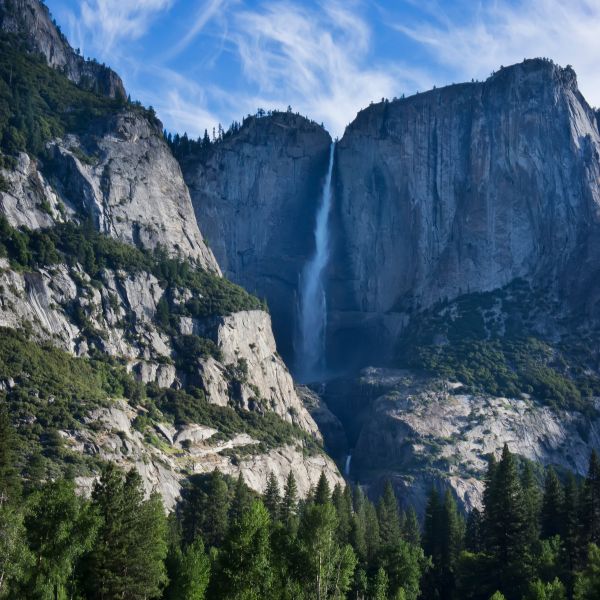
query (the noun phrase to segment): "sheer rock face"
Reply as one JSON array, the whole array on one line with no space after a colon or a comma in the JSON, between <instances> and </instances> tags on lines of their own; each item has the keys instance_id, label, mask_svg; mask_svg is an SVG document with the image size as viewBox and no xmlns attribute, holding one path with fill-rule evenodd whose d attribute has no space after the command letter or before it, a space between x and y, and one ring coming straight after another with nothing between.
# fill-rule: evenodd
<instances>
[{"instance_id":1,"label":"sheer rock face","mask_svg":"<svg viewBox=\"0 0 600 600\"><path fill-rule=\"evenodd\" d=\"M240 130L207 150L181 160L185 180L189 187L196 215L204 233L225 275L235 282L268 301L280 351L286 359L291 359L294 333L298 280L303 267L314 248L313 229L322 180L326 169L330 137L322 127L292 113L278 113L263 118L249 118Z\"/></svg>"},{"instance_id":2,"label":"sheer rock face","mask_svg":"<svg viewBox=\"0 0 600 600\"><path fill-rule=\"evenodd\" d=\"M48 144L49 160L45 166L21 153L15 169L2 169L1 173L8 182L8 191L0 191L0 207L12 226L46 227L69 218L79 212L93 215L98 230L123 242L149 249L160 245L170 254L189 258L210 271L220 273L219 267L211 251L206 245L198 227L187 188L183 180L180 168L163 138L158 125L151 123L140 113L124 111L109 119L96 129L81 137L69 135Z\"/></svg>"},{"instance_id":3,"label":"sheer rock face","mask_svg":"<svg viewBox=\"0 0 600 600\"><path fill-rule=\"evenodd\" d=\"M80 139L71 135L51 144L53 181L67 203L74 207L82 207L93 214L99 230L124 242L151 249L161 244L170 254L177 254L197 260L201 266L215 272L220 272L214 256L203 240L195 218L188 190L183 180L180 168L163 138L159 125L150 123L145 117L135 112L121 112L104 124L101 130L94 131Z\"/></svg>"},{"instance_id":4,"label":"sheer rock face","mask_svg":"<svg viewBox=\"0 0 600 600\"><path fill-rule=\"evenodd\" d=\"M50 66L63 72L70 80L84 88L96 91L109 97L125 99L127 96L121 78L109 68L90 60L86 60L75 52L64 36L53 23L47 7L37 0L0 0L0 30L19 35L29 46L32 51L43 54Z\"/></svg>"},{"instance_id":5,"label":"sheer rock face","mask_svg":"<svg viewBox=\"0 0 600 600\"><path fill-rule=\"evenodd\" d=\"M285 420L292 422L320 439L320 434L315 422L296 393L293 380L283 361L277 352L269 315L262 311L240 311L231 315L216 318L210 323L200 328L203 334L215 342L221 353L223 364L243 364L247 375L240 387L239 394L246 408L252 408L252 404L261 399L266 403L266 408L273 411Z\"/></svg>"},{"instance_id":6,"label":"sheer rock face","mask_svg":"<svg viewBox=\"0 0 600 600\"><path fill-rule=\"evenodd\" d=\"M412 311L463 293L494 290L519 277L537 281L577 302L586 288L588 272L597 273L600 239L600 139L596 117L578 91L574 71L538 59L501 70L485 82L456 85L397 101L376 104L360 112L339 143L336 159L336 197L332 229L336 236L335 255L330 265L329 318L330 350L341 352L358 333L375 341L367 351L385 350L385 343L394 340Z\"/></svg>"}]
</instances>

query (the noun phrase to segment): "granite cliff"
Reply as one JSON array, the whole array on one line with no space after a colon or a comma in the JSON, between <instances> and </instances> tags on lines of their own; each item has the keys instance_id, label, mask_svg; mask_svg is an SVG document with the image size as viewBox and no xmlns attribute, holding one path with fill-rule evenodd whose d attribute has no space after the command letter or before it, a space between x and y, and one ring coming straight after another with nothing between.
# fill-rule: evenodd
<instances>
[{"instance_id":1,"label":"granite cliff","mask_svg":"<svg viewBox=\"0 0 600 600\"><path fill-rule=\"evenodd\" d=\"M350 452L354 480L376 487L388 476L420 507L429 485L451 485L466 506L479 505L484 458L507 442L525 458L583 473L585 454L598 445L594 413L598 395L598 260L600 256L600 139L597 116L579 92L574 71L539 58L501 69L485 81L461 84L371 105L359 113L336 146L333 180L334 193L330 232L332 251L327 274L327 359L333 379L303 395L325 435L328 450L343 464ZM272 283L256 272L250 250L250 269L245 268L242 239L269 240L268 252L261 253L260 273L280 271L280 256L295 244L298 258L284 265L288 289L292 290L310 253L305 234L314 227L315 190L290 190L289 161L280 144L295 134L277 124L285 115L254 117L207 153L198 153L181 161L197 215L210 215L205 234L218 240L221 264L235 264L230 277L271 300ZM314 177L323 180L327 136L316 146L300 136L304 148L293 151L312 158ZM287 338L298 307L287 300L275 325L275 334ZM261 172L252 157L260 154L260 169L285 175L269 181L268 190L254 183ZM284 219L285 243L273 237L273 213ZM293 118L297 137L310 126L308 120ZM372 364L393 368L390 372L371 370L366 376L359 369Z\"/></svg>"},{"instance_id":2,"label":"granite cliff","mask_svg":"<svg viewBox=\"0 0 600 600\"><path fill-rule=\"evenodd\" d=\"M315 246L311 236L321 184L327 167L327 156L331 138L322 127L300 116L289 112L245 119L240 130L204 151L184 156L181 161L186 183L189 187L195 212L212 250L226 276L267 301L272 315L279 349L288 362L292 361L299 274Z\"/></svg>"},{"instance_id":3,"label":"granite cliff","mask_svg":"<svg viewBox=\"0 0 600 600\"><path fill-rule=\"evenodd\" d=\"M397 101L380 103L361 111L338 145L334 225L336 249L330 272L330 345L333 355L342 350L352 332L376 340L377 348L389 351L411 315L438 302L468 293L495 290L521 277L568 301L572 307L597 314L597 290L588 289L597 265L600 216L600 136L595 115L578 90L574 71L543 60L531 60L502 69L484 82L451 86ZM390 342L382 349L382 340Z\"/></svg>"}]
</instances>

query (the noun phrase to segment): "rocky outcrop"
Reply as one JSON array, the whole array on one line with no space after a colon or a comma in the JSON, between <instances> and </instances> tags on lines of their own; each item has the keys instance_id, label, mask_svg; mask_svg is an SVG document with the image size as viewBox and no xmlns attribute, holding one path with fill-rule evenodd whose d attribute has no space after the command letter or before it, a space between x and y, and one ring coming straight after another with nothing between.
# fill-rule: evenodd
<instances>
[{"instance_id":1,"label":"rocky outcrop","mask_svg":"<svg viewBox=\"0 0 600 600\"><path fill-rule=\"evenodd\" d=\"M0 30L8 33L15 34L27 43L31 51L42 54L50 66L61 71L72 81L82 87L110 97L125 100L127 96L122 82L119 76L107 66L98 64L95 60L86 60L74 50L52 20L47 6L38 0L0 0Z\"/></svg>"},{"instance_id":2,"label":"rocky outcrop","mask_svg":"<svg viewBox=\"0 0 600 600\"><path fill-rule=\"evenodd\" d=\"M198 328L203 335L214 341L221 354L222 365L237 365L242 375L236 397L244 408L252 408L257 403L319 438L320 434L315 423L296 393L293 380L283 361L278 354L272 331L270 316L262 311L243 311L227 316L220 317ZM209 386L227 390L227 373L216 368L213 373ZM220 374L221 381L217 382Z\"/></svg>"},{"instance_id":3,"label":"rocky outcrop","mask_svg":"<svg viewBox=\"0 0 600 600\"><path fill-rule=\"evenodd\" d=\"M171 254L176 254L197 260L202 267L219 273L219 267L203 239L194 216L189 194L178 165L163 138L160 123L151 123L146 116L134 111L123 111L102 124L98 131L93 130L81 139L71 135L50 144L52 159L50 171L53 184L67 204L93 214L100 231L124 242L147 248L162 246Z\"/></svg>"},{"instance_id":4,"label":"rocky outcrop","mask_svg":"<svg viewBox=\"0 0 600 600\"><path fill-rule=\"evenodd\" d=\"M147 249L162 247L170 254L191 259L202 267L216 273L221 271L212 253L203 240L194 215L188 191L177 163L162 136L159 125L151 123L143 114L135 111L122 111L81 138L73 135L48 143L49 157L42 163L22 153L17 159L16 169L0 169L7 188L0 192L0 209L12 226L34 229L88 214L92 215L99 231L123 242Z\"/></svg>"},{"instance_id":5,"label":"rocky outcrop","mask_svg":"<svg viewBox=\"0 0 600 600\"><path fill-rule=\"evenodd\" d=\"M483 487L482 481L487 465L487 455L494 454L498 457L505 442L513 453L542 465L550 465L582 475L586 474L591 447L600 448L600 418L572 411L553 410L528 397L506 398L467 393L461 384L438 378L428 378L410 371L375 368L366 368L355 378L330 382L323 395L337 411L340 392L350 390L342 407L348 410L339 414L350 435L352 460L350 478L372 490L380 490L386 478L393 482L403 503L415 506L420 513L424 512L427 495L432 486L452 489L463 508L481 507ZM362 406L362 412L357 415L348 406Z\"/></svg>"},{"instance_id":6,"label":"rocky outcrop","mask_svg":"<svg viewBox=\"0 0 600 600\"><path fill-rule=\"evenodd\" d=\"M501 70L484 82L450 86L398 101L378 103L360 112L355 121L349 125L337 148L335 210L332 218L335 248L329 275L329 345L331 357L343 356L351 341L361 339L362 358L385 354L414 311L465 293L494 290L517 278L527 279L598 311L580 296L589 294L587 268L596 274L600 231L600 137L595 115L578 91L575 74L570 67L563 69L546 60L530 60Z\"/></svg>"},{"instance_id":7,"label":"rocky outcrop","mask_svg":"<svg viewBox=\"0 0 600 600\"><path fill-rule=\"evenodd\" d=\"M275 476L282 490L288 474L292 471L296 480L300 496L305 497L311 488L315 486L322 472L332 485L343 482L334 463L325 454L307 454L301 446L287 445L261 453L247 451L259 442L244 434L216 442L212 438L220 432L213 428L197 425L172 426L168 422L155 423L153 433L144 435L134 427L134 421L142 409L133 407L125 401L115 401L111 407L97 409L91 412L82 427L75 431L61 431L67 448L80 453L116 463L125 470L136 468L142 478L147 493L156 491L160 493L168 510L173 508L179 496L182 480L190 474L210 472L216 468L226 474L236 476L241 473L249 487L260 493L264 492L271 473ZM79 488L90 491L96 477L82 476L77 479Z\"/></svg>"},{"instance_id":8,"label":"rocky outcrop","mask_svg":"<svg viewBox=\"0 0 600 600\"><path fill-rule=\"evenodd\" d=\"M181 160L185 180L189 187L196 215L204 233L225 275L251 292L268 301L274 324L279 349L289 363L292 357L298 278L304 265L314 248L313 230L322 179L325 175L330 137L322 127L291 113L275 113L271 116L247 118L239 130L205 150Z\"/></svg>"},{"instance_id":9,"label":"rocky outcrop","mask_svg":"<svg viewBox=\"0 0 600 600\"><path fill-rule=\"evenodd\" d=\"M87 355L90 342L104 353L126 360L127 367L143 382L155 381L161 387L169 387L185 375L176 372L173 360L176 355L172 339L155 322L156 308L166 291L152 274L143 272L132 274L106 269L102 275L102 287L92 285L89 276L80 268L63 265L22 273L11 270L7 259L0 259L0 327L19 328L28 322L37 338L51 341L62 349L78 355ZM233 406L247 410L271 411L320 440L318 428L296 393L291 375L277 353L269 315L262 311L242 311L230 315L198 320L181 317L180 329L186 334L200 335L213 341L219 352L219 361L210 356L198 356L196 380L205 391L209 402L222 406ZM76 322L72 316L77 313L85 315L86 323ZM182 289L179 294L185 298L190 292ZM90 331L94 333L93 340L89 340Z\"/></svg>"}]
</instances>

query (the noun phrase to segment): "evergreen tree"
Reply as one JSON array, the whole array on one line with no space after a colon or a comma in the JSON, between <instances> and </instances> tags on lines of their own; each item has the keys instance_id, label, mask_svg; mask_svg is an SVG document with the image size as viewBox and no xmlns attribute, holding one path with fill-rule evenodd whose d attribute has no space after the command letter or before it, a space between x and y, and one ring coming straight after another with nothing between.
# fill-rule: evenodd
<instances>
[{"instance_id":1,"label":"evergreen tree","mask_svg":"<svg viewBox=\"0 0 600 600\"><path fill-rule=\"evenodd\" d=\"M442 502L437 491L432 489L426 509L426 535L424 541L425 552L432 558L433 568L428 583L431 589L427 591L430 596L449 600L453 595L456 584L456 570L459 554L463 547L464 529L464 524L459 514L453 497L448 489Z\"/></svg>"},{"instance_id":2,"label":"evergreen tree","mask_svg":"<svg viewBox=\"0 0 600 600\"><path fill-rule=\"evenodd\" d=\"M26 589L28 597L49 599L66 598L69 590L69 596L73 596L74 588L73 575L77 562L82 555L91 549L99 524L99 518L91 508L90 504L77 498L73 481L61 480L46 484L29 498L27 514L25 522L29 547L36 562Z\"/></svg>"},{"instance_id":3,"label":"evergreen tree","mask_svg":"<svg viewBox=\"0 0 600 600\"><path fill-rule=\"evenodd\" d=\"M412 545L401 539L398 539L394 546L387 549L382 557L382 564L388 575L390 596L393 598L401 597L407 600L417 600L420 596L420 583L423 572L428 562L425 558L422 548Z\"/></svg>"},{"instance_id":4,"label":"evergreen tree","mask_svg":"<svg viewBox=\"0 0 600 600\"><path fill-rule=\"evenodd\" d=\"M379 555L381 547L381 539L379 529L379 522L376 508L373 503L367 500L365 506L365 537L367 557L367 564L371 566L375 565Z\"/></svg>"},{"instance_id":5,"label":"evergreen tree","mask_svg":"<svg viewBox=\"0 0 600 600\"><path fill-rule=\"evenodd\" d=\"M16 458L17 438L8 413L4 407L0 405L0 507L7 503L17 503L20 497L21 491L21 481L20 476L16 467Z\"/></svg>"},{"instance_id":6,"label":"evergreen tree","mask_svg":"<svg viewBox=\"0 0 600 600\"><path fill-rule=\"evenodd\" d=\"M230 505L229 516L229 520L230 526L240 520L244 514L244 513L248 511L253 502L252 494L245 482L242 474L240 473L236 481L233 498Z\"/></svg>"},{"instance_id":7,"label":"evergreen tree","mask_svg":"<svg viewBox=\"0 0 600 600\"><path fill-rule=\"evenodd\" d=\"M465 548L471 552L481 552L484 547L483 516L480 511L475 507L470 512L467 519L465 538Z\"/></svg>"},{"instance_id":8,"label":"evergreen tree","mask_svg":"<svg viewBox=\"0 0 600 600\"><path fill-rule=\"evenodd\" d=\"M486 489L485 522L486 530L486 546L492 557L492 574L499 589L503 591L509 600L519 598L524 590L530 565L529 544L529 533L527 521L527 509L514 458L505 444L501 460L494 469L492 485Z\"/></svg>"},{"instance_id":9,"label":"evergreen tree","mask_svg":"<svg viewBox=\"0 0 600 600\"><path fill-rule=\"evenodd\" d=\"M594 544L590 544L588 548L587 565L585 569L578 575L575 583L573 600L598 600L600 597L600 548Z\"/></svg>"},{"instance_id":10,"label":"evergreen tree","mask_svg":"<svg viewBox=\"0 0 600 600\"><path fill-rule=\"evenodd\" d=\"M557 578L550 582L546 583L540 580L537 580L529 585L529 589L523 600L566 600L567 597L565 587L561 581Z\"/></svg>"},{"instance_id":11,"label":"evergreen tree","mask_svg":"<svg viewBox=\"0 0 600 600\"><path fill-rule=\"evenodd\" d=\"M140 476L134 470L124 475L110 463L104 470L92 493L93 505L102 519L96 542L89 556L85 581L89 598L101 600L108 598L127 598L133 600L157 597L166 579L164 560L167 552L166 541L166 520L162 503L156 494L145 500Z\"/></svg>"},{"instance_id":12,"label":"evergreen tree","mask_svg":"<svg viewBox=\"0 0 600 600\"><path fill-rule=\"evenodd\" d=\"M272 522L279 520L280 507L282 499L281 498L279 486L276 478L272 472L270 472L264 496L264 503L270 515Z\"/></svg>"},{"instance_id":13,"label":"evergreen tree","mask_svg":"<svg viewBox=\"0 0 600 600\"><path fill-rule=\"evenodd\" d=\"M167 565L169 584L164 594L165 600L204 600L209 582L211 569L210 560L204 549L204 545L201 539L197 538L194 542L182 551L180 547L176 545L171 546L167 560Z\"/></svg>"},{"instance_id":14,"label":"evergreen tree","mask_svg":"<svg viewBox=\"0 0 600 600\"><path fill-rule=\"evenodd\" d=\"M361 489L357 486L354 490L353 497L353 512L350 525L350 542L357 556L358 561L362 566L366 566L367 562L367 554L366 529L367 525L366 520L366 508L367 502Z\"/></svg>"},{"instance_id":15,"label":"evergreen tree","mask_svg":"<svg viewBox=\"0 0 600 600\"><path fill-rule=\"evenodd\" d=\"M564 486L562 511L560 517L560 534L563 544L563 563L568 574L568 578L565 582L572 590L572 582L574 573L579 567L583 561L580 545L579 512L579 490L578 485L572 473L567 479Z\"/></svg>"},{"instance_id":16,"label":"evergreen tree","mask_svg":"<svg viewBox=\"0 0 600 600\"><path fill-rule=\"evenodd\" d=\"M345 544L350 542L352 515L352 499L350 493L349 487L345 486L344 491L339 484L336 484L333 491L331 500L336 510L338 521L338 527L337 532L340 543Z\"/></svg>"},{"instance_id":17,"label":"evergreen tree","mask_svg":"<svg viewBox=\"0 0 600 600\"><path fill-rule=\"evenodd\" d=\"M271 597L273 580L269 542L270 521L268 512L261 500L255 500L230 527L221 552L219 554L217 570L215 577L215 597L227 600L261 600Z\"/></svg>"},{"instance_id":18,"label":"evergreen tree","mask_svg":"<svg viewBox=\"0 0 600 600\"><path fill-rule=\"evenodd\" d=\"M321 600L343 598L351 584L356 562L355 554L350 546L339 544L336 533L338 522L335 509L330 502L323 504L310 504L305 507L302 516L298 536L299 547L298 578L303 584L308 598L313 598Z\"/></svg>"},{"instance_id":19,"label":"evergreen tree","mask_svg":"<svg viewBox=\"0 0 600 600\"><path fill-rule=\"evenodd\" d=\"M554 469L550 466L546 471L541 517L541 537L545 539L562 533L563 517L563 508L564 500L562 487Z\"/></svg>"},{"instance_id":20,"label":"evergreen tree","mask_svg":"<svg viewBox=\"0 0 600 600\"><path fill-rule=\"evenodd\" d=\"M589 543L600 544L600 460L595 450L592 450L589 463L588 473L584 484L582 496L582 530L584 542Z\"/></svg>"},{"instance_id":21,"label":"evergreen tree","mask_svg":"<svg viewBox=\"0 0 600 600\"><path fill-rule=\"evenodd\" d=\"M423 548L427 556L434 557L439 554L438 549L438 533L441 529L441 502L439 493L434 487L429 494L425 512L424 525Z\"/></svg>"},{"instance_id":22,"label":"evergreen tree","mask_svg":"<svg viewBox=\"0 0 600 600\"><path fill-rule=\"evenodd\" d=\"M23 521L23 513L11 503L6 502L0 506L0 598L19 598L16 590L19 583L24 580L33 565L33 559L26 542L26 531Z\"/></svg>"},{"instance_id":23,"label":"evergreen tree","mask_svg":"<svg viewBox=\"0 0 600 600\"><path fill-rule=\"evenodd\" d=\"M407 511L402 533L405 540L415 546L419 546L421 542L421 534L420 527L417 515L412 505Z\"/></svg>"},{"instance_id":24,"label":"evergreen tree","mask_svg":"<svg viewBox=\"0 0 600 600\"><path fill-rule=\"evenodd\" d=\"M208 481L200 477L192 478L187 488L182 491L181 517L185 543L191 544L199 535L209 548L220 546L227 532L230 501L229 489L223 476L216 468L208 477Z\"/></svg>"},{"instance_id":25,"label":"evergreen tree","mask_svg":"<svg viewBox=\"0 0 600 600\"><path fill-rule=\"evenodd\" d=\"M394 546L401 536L400 515L399 515L397 498L390 482L386 480L383 493L377 505L377 512L379 527L379 533L381 545L385 548Z\"/></svg>"},{"instance_id":26,"label":"evergreen tree","mask_svg":"<svg viewBox=\"0 0 600 600\"><path fill-rule=\"evenodd\" d=\"M281 505L281 519L283 523L289 531L294 531L297 525L298 505L298 498L297 485L293 473L290 471L288 475L284 489L284 496Z\"/></svg>"},{"instance_id":27,"label":"evergreen tree","mask_svg":"<svg viewBox=\"0 0 600 600\"><path fill-rule=\"evenodd\" d=\"M331 492L329 483L326 476L324 472L322 472L318 481L314 496L314 500L315 504L323 505L328 503L331 499Z\"/></svg>"},{"instance_id":28,"label":"evergreen tree","mask_svg":"<svg viewBox=\"0 0 600 600\"><path fill-rule=\"evenodd\" d=\"M371 595L372 600L387 600L388 596L388 590L389 582L388 577L384 569L380 567L377 572L373 584L373 589Z\"/></svg>"},{"instance_id":29,"label":"evergreen tree","mask_svg":"<svg viewBox=\"0 0 600 600\"><path fill-rule=\"evenodd\" d=\"M539 487L533 473L533 470L530 462L526 462L521 473L521 484L523 492L523 498L525 506L527 535L528 539L528 544L531 550L538 540L540 533L540 514L541 500Z\"/></svg>"}]
</instances>

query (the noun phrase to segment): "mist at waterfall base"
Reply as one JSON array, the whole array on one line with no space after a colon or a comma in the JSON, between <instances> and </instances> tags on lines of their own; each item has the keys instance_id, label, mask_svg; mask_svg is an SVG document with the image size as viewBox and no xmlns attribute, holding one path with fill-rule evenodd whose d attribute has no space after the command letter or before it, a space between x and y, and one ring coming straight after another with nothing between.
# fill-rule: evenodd
<instances>
[{"instance_id":1,"label":"mist at waterfall base","mask_svg":"<svg viewBox=\"0 0 600 600\"><path fill-rule=\"evenodd\" d=\"M335 152L335 141L330 148L328 168L316 217L314 236L315 240L314 254L306 264L300 277L299 287L300 293L298 309L298 322L296 346L296 378L304 383L318 380L325 373L325 338L327 319L327 308L324 275L329 257L329 220L332 199L331 186Z\"/></svg>"}]
</instances>

